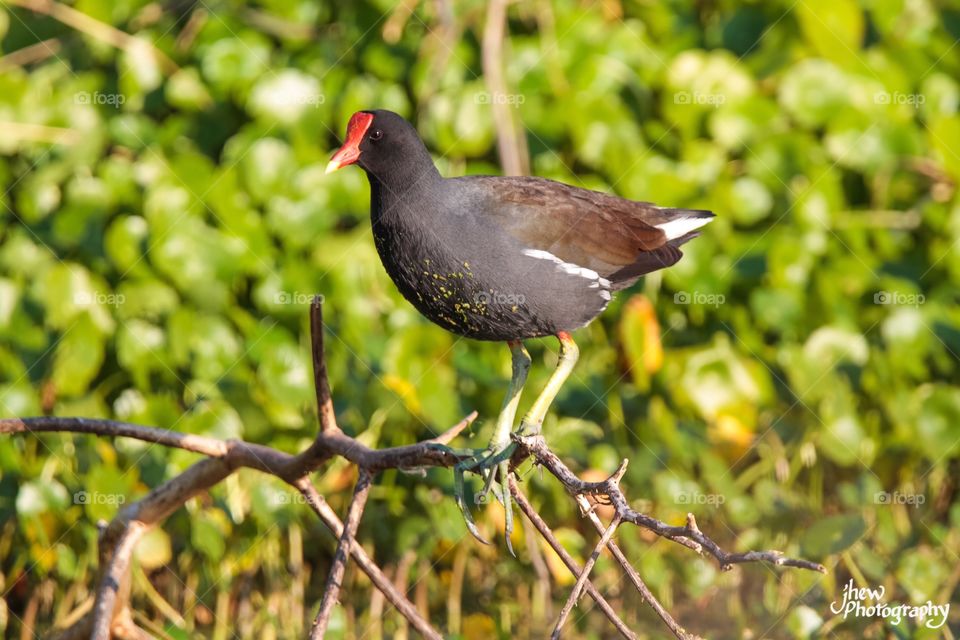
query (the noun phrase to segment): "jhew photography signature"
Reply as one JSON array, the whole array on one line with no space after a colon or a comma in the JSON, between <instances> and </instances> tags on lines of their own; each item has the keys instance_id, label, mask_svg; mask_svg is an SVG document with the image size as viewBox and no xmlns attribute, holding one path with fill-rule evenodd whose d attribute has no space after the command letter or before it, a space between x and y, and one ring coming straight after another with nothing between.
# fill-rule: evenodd
<instances>
[{"instance_id":1,"label":"jhew photography signature","mask_svg":"<svg viewBox=\"0 0 960 640\"><path fill-rule=\"evenodd\" d=\"M842 593L842 601L838 604L835 600L829 608L836 615L842 614L845 620L848 616L861 617L879 617L888 620L896 626L905 618L915 618L919 623L925 620L925 626L932 629L941 628L946 622L949 614L950 604L937 605L929 601L921 605L891 604L883 602L885 587L881 586L875 589L867 588L857 588L852 578L844 587ZM871 604L864 604L868 599Z\"/></svg>"}]
</instances>

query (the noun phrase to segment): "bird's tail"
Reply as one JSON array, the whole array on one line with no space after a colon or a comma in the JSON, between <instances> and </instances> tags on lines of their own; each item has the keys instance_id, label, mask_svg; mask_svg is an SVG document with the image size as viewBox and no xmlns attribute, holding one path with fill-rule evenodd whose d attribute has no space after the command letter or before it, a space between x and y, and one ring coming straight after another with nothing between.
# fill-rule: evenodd
<instances>
[{"instance_id":1,"label":"bird's tail","mask_svg":"<svg viewBox=\"0 0 960 640\"><path fill-rule=\"evenodd\" d=\"M667 220L655 226L664 231L670 245L677 246L699 235L698 229L711 221L716 215L710 211L706 210L672 208L661 208L660 211Z\"/></svg>"}]
</instances>

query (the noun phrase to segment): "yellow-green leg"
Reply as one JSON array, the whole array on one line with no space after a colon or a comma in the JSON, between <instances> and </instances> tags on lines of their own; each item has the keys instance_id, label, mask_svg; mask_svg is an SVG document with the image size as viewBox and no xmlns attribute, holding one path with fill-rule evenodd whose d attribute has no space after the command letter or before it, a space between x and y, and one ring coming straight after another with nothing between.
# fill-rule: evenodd
<instances>
[{"instance_id":1,"label":"yellow-green leg","mask_svg":"<svg viewBox=\"0 0 960 640\"><path fill-rule=\"evenodd\" d=\"M510 434L514 427L515 418L519 403L522 390L527 378L531 363L530 355L521 341L512 341L508 343L512 356L512 378L498 417L493 438L488 449L498 451L510 443Z\"/></svg>"},{"instance_id":2,"label":"yellow-green leg","mask_svg":"<svg viewBox=\"0 0 960 640\"><path fill-rule=\"evenodd\" d=\"M565 332L556 334L560 342L560 351L558 365L544 388L522 420L518 432L526 435L539 434L541 429L546 413L575 366L579 356L579 350L571 335Z\"/></svg>"},{"instance_id":3,"label":"yellow-green leg","mask_svg":"<svg viewBox=\"0 0 960 640\"><path fill-rule=\"evenodd\" d=\"M509 341L512 358L512 377L496 423L494 435L488 448L482 453L461 463L454 468L455 498L463 514L469 530L481 542L488 543L479 533L477 529L464 499L464 472L479 468L482 472L489 467L483 490L474 496L474 503L483 503L498 473L501 480L500 498L507 512L507 543L510 547L509 533L512 528L512 513L506 479L509 472L509 454L504 459L502 455L511 445L510 438L521 394L531 363L531 358L521 341Z\"/></svg>"},{"instance_id":4,"label":"yellow-green leg","mask_svg":"<svg viewBox=\"0 0 960 640\"><path fill-rule=\"evenodd\" d=\"M501 481L498 497L505 509L505 532L508 549L513 552L510 538L513 530L512 505L507 481L510 470L510 460L516 447L510 438L521 394L531 362L529 355L520 341L511 341L509 345L512 353L513 375L496 424L494 436L486 450L463 461L454 468L455 497L470 532L481 542L489 544L480 534L474 522L464 499L464 472L477 471L485 478L483 490L474 495L474 503L484 503L496 480ZM578 360L579 350L571 336L564 331L557 334L560 343L560 353L558 365L544 388L522 420L517 432L526 435L539 434L546 414Z\"/></svg>"}]
</instances>

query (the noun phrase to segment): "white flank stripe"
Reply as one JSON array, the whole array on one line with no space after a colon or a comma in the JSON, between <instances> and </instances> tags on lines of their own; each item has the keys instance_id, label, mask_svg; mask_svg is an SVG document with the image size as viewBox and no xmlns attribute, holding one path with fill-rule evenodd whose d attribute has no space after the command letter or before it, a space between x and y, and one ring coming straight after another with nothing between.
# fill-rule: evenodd
<instances>
[{"instance_id":1,"label":"white flank stripe","mask_svg":"<svg viewBox=\"0 0 960 640\"><path fill-rule=\"evenodd\" d=\"M668 240L672 240L683 236L690 232L703 226L713 219L710 217L687 217L685 218L678 218L656 226L666 234Z\"/></svg>"},{"instance_id":2,"label":"white flank stripe","mask_svg":"<svg viewBox=\"0 0 960 640\"><path fill-rule=\"evenodd\" d=\"M606 288L611 286L610 281L602 277L594 270L571 263L566 262L555 255L547 251L532 249L526 249L521 253L533 258L549 260L555 263L559 269L566 273L594 280L595 284L589 285L592 289L598 285Z\"/></svg>"}]
</instances>

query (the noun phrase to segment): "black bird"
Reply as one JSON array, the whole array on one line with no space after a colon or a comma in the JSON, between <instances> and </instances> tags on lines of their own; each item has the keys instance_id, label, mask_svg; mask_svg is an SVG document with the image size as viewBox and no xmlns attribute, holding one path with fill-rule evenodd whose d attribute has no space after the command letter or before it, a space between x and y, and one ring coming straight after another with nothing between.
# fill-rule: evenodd
<instances>
[{"instance_id":1,"label":"black bird","mask_svg":"<svg viewBox=\"0 0 960 640\"><path fill-rule=\"evenodd\" d=\"M517 429L524 434L538 433L547 410L578 359L578 349L570 333L588 324L605 309L616 292L630 286L642 275L675 264L682 256L679 246L700 234L696 230L715 217L710 211L660 207L535 177L470 176L442 178L414 127L396 113L381 110L355 112L348 123L345 143L330 160L327 173L356 162L366 172L371 190L371 217L375 245L385 268L403 296L431 321L450 331L469 338L508 342L513 357L513 376L490 446L455 469L457 501L473 534L481 540L463 500L463 471L488 471L482 496L486 496L499 472L500 497L507 510L508 545L512 511L505 482L512 448L510 436L520 395L531 362L521 340L553 335L560 340L559 365Z\"/></svg>"}]
</instances>

